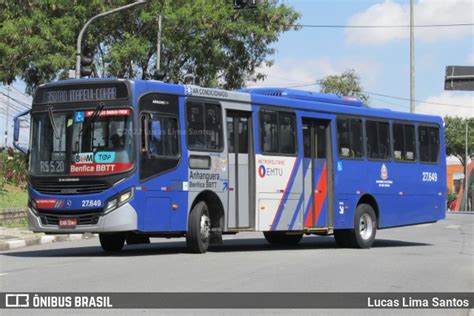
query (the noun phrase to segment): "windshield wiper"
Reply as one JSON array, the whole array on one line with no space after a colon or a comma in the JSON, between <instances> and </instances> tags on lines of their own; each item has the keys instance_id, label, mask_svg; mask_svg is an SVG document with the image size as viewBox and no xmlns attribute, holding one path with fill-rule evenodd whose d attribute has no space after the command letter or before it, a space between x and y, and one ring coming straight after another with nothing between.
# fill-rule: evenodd
<instances>
[{"instance_id":1,"label":"windshield wiper","mask_svg":"<svg viewBox=\"0 0 474 316\"><path fill-rule=\"evenodd\" d=\"M103 104L99 104L95 109L93 113L89 118L86 123L86 124L81 130L78 135L80 137L89 129L91 125L95 120L98 115L99 112L101 112L104 106Z\"/></svg>"},{"instance_id":2,"label":"windshield wiper","mask_svg":"<svg viewBox=\"0 0 474 316\"><path fill-rule=\"evenodd\" d=\"M57 129L54 119L53 106L50 105L48 108L49 117L51 125L52 126L54 135L56 139L59 139L60 137L60 135Z\"/></svg>"}]
</instances>

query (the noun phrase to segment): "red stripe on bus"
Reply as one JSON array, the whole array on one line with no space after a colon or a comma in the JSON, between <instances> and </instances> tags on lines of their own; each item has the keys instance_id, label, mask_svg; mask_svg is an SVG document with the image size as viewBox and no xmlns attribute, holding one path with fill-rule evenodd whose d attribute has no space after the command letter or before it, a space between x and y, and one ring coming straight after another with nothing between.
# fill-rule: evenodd
<instances>
[{"instance_id":1,"label":"red stripe on bus","mask_svg":"<svg viewBox=\"0 0 474 316\"><path fill-rule=\"evenodd\" d=\"M324 164L318 184L317 189L317 193L314 193L314 201L316 201L315 217L314 226L316 226L325 198L326 200L327 188L327 184L326 167L326 163L324 163ZM316 195L318 195L318 193L320 198L316 200Z\"/></svg>"},{"instance_id":2,"label":"red stripe on bus","mask_svg":"<svg viewBox=\"0 0 474 316\"><path fill-rule=\"evenodd\" d=\"M316 192L313 192L313 198L310 207L310 209L305 220L304 227L314 227L316 224L319 217L324 200L326 198L327 190L326 164L325 162L322 169L316 188ZM320 192L322 196L322 199L316 197ZM314 209L314 203L316 203L316 207ZM314 222L311 221L314 217ZM311 216L312 213L315 216Z\"/></svg>"},{"instance_id":3,"label":"red stripe on bus","mask_svg":"<svg viewBox=\"0 0 474 316\"><path fill-rule=\"evenodd\" d=\"M289 183L290 183L291 178L295 175L293 173L295 169L296 163L298 159L299 158L295 159L292 169L292 170L286 184L276 212L273 220L271 225L270 226L270 231L273 226L278 215L284 199L285 197L285 192L287 192Z\"/></svg>"}]
</instances>

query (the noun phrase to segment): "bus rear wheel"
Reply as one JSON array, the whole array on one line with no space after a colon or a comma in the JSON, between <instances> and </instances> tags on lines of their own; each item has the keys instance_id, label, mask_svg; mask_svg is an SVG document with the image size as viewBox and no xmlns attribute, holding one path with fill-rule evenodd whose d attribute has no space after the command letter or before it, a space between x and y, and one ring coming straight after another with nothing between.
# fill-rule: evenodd
<instances>
[{"instance_id":1,"label":"bus rear wheel","mask_svg":"<svg viewBox=\"0 0 474 316\"><path fill-rule=\"evenodd\" d=\"M354 220L354 229L348 230L335 230L334 235L337 244L341 247L364 248L370 248L375 240L377 222L375 212L371 206L367 204L359 204L356 209Z\"/></svg>"},{"instance_id":2,"label":"bus rear wheel","mask_svg":"<svg viewBox=\"0 0 474 316\"><path fill-rule=\"evenodd\" d=\"M303 234L287 234L284 232L277 232L269 231L263 233L266 240L271 244L285 244L289 245L296 244L300 242L303 236Z\"/></svg>"},{"instance_id":3,"label":"bus rear wheel","mask_svg":"<svg viewBox=\"0 0 474 316\"><path fill-rule=\"evenodd\" d=\"M126 233L105 233L103 234L99 234L99 238L102 249L107 252L117 252L123 249L126 237Z\"/></svg>"},{"instance_id":4,"label":"bus rear wheel","mask_svg":"<svg viewBox=\"0 0 474 316\"><path fill-rule=\"evenodd\" d=\"M187 246L192 252L197 253L205 253L209 246L211 226L208 207L204 201L201 201L194 206L189 216L188 226L188 230L186 234L186 240Z\"/></svg>"}]
</instances>

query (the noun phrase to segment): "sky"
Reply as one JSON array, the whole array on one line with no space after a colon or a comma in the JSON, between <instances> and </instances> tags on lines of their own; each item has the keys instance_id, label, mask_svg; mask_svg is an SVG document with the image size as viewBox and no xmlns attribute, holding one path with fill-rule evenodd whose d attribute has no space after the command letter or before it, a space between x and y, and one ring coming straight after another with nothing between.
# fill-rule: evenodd
<instances>
[{"instance_id":1,"label":"sky","mask_svg":"<svg viewBox=\"0 0 474 316\"><path fill-rule=\"evenodd\" d=\"M311 84L328 75L339 74L348 69L353 69L359 74L364 91L370 92L370 106L400 111L409 111L409 101L375 95L380 94L406 99L410 97L409 28L374 28L368 29L346 28L303 28L297 31L289 31L283 34L275 45L276 53L270 58L274 60L273 67L260 69L268 75L265 81L256 83L248 83L248 86L273 86L284 87L305 86L298 89L319 91L319 87ZM444 91L445 66L450 65L474 65L474 26L469 26L456 27L415 28L415 99L421 101L417 103L415 109L417 113L474 117L474 92L458 91ZM381 0L282 0L302 14L298 24L323 25L409 25L409 1ZM415 25L441 24L474 23L474 0L414 0ZM21 104L32 102L27 96L22 95L25 85L21 82L16 82L10 91L11 95L22 103L11 101L14 106L10 111L9 134L11 136L12 114L23 108ZM6 87L0 87L0 136L4 136L5 120ZM5 144L2 137L0 144Z\"/></svg>"},{"instance_id":2,"label":"sky","mask_svg":"<svg viewBox=\"0 0 474 316\"><path fill-rule=\"evenodd\" d=\"M410 98L410 89L409 28L381 28L367 29L345 28L303 28L297 31L290 31L282 35L275 47L277 52L274 56L274 66L261 69L268 76L264 82L248 84L254 86L294 86L311 84L328 75L339 74L348 69L353 69L359 74L363 88L369 92L405 98ZM445 66L450 65L474 65L474 26L455 27L415 28L415 99L420 101L455 105L451 106L417 102L415 112L440 115L453 115L474 117L474 92L444 91ZM284 1L302 14L298 24L323 25L409 25L409 1L331 0L288 0ZM474 23L474 0L415 0L414 4L414 25L439 24ZM383 97L371 94L370 106L386 108L399 111L409 111L409 101ZM318 91L318 86L306 86L298 89Z\"/></svg>"}]
</instances>

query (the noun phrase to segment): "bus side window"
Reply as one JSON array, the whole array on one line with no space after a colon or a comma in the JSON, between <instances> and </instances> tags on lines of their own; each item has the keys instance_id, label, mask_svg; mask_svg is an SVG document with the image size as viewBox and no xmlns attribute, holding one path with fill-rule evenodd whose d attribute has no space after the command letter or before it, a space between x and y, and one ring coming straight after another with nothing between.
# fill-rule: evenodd
<instances>
[{"instance_id":1,"label":"bus side window","mask_svg":"<svg viewBox=\"0 0 474 316\"><path fill-rule=\"evenodd\" d=\"M260 117L261 142L261 147L263 152L274 153L278 153L278 119L276 111L265 111L267 110L261 112Z\"/></svg>"},{"instance_id":2,"label":"bus side window","mask_svg":"<svg viewBox=\"0 0 474 316\"><path fill-rule=\"evenodd\" d=\"M389 160L391 158L390 141L389 125L387 122L371 121L367 120L365 125L366 125L367 151L368 158L371 159Z\"/></svg>"},{"instance_id":3,"label":"bus side window","mask_svg":"<svg viewBox=\"0 0 474 316\"><path fill-rule=\"evenodd\" d=\"M393 154L395 160L404 161L416 161L416 154L415 130L413 125L394 123L392 126L394 150Z\"/></svg>"},{"instance_id":4,"label":"bus side window","mask_svg":"<svg viewBox=\"0 0 474 316\"><path fill-rule=\"evenodd\" d=\"M379 158L379 154L377 130L377 122L373 121L366 121L366 125L365 123L366 128L367 148L367 155L369 159L377 159Z\"/></svg>"},{"instance_id":5,"label":"bus side window","mask_svg":"<svg viewBox=\"0 0 474 316\"><path fill-rule=\"evenodd\" d=\"M387 122L379 122L377 123L378 127L378 135L379 155L379 159L386 160L390 160L391 158L391 145L390 140L389 123Z\"/></svg>"},{"instance_id":6,"label":"bus side window","mask_svg":"<svg viewBox=\"0 0 474 316\"><path fill-rule=\"evenodd\" d=\"M279 112L279 140L280 144L279 149L279 153L290 154L294 154L296 151L295 117L294 113Z\"/></svg>"},{"instance_id":7,"label":"bus side window","mask_svg":"<svg viewBox=\"0 0 474 316\"><path fill-rule=\"evenodd\" d=\"M206 151L218 151L223 149L222 133L222 120L221 109L218 104L207 103L205 104L197 102L188 102L186 106L187 132L187 139L188 145L191 150Z\"/></svg>"},{"instance_id":8,"label":"bus side window","mask_svg":"<svg viewBox=\"0 0 474 316\"><path fill-rule=\"evenodd\" d=\"M338 118L337 121L337 131L338 151L340 158L354 158L359 159L364 157L363 141L362 136L362 123L360 119Z\"/></svg>"},{"instance_id":9,"label":"bus side window","mask_svg":"<svg viewBox=\"0 0 474 316\"><path fill-rule=\"evenodd\" d=\"M419 139L419 143L420 161L424 162L428 162L430 161L429 156L429 144L428 133L428 129L429 128L420 126L418 129Z\"/></svg>"},{"instance_id":10,"label":"bus side window","mask_svg":"<svg viewBox=\"0 0 474 316\"><path fill-rule=\"evenodd\" d=\"M153 115L151 122L150 130L149 149L150 156L167 157L176 157L179 153L179 146L177 126L177 120L176 118Z\"/></svg>"},{"instance_id":11,"label":"bus side window","mask_svg":"<svg viewBox=\"0 0 474 316\"><path fill-rule=\"evenodd\" d=\"M295 114L287 111L280 111L262 110L260 113L260 145L262 153L277 154L289 154L293 155L296 154L296 121Z\"/></svg>"},{"instance_id":12,"label":"bus side window","mask_svg":"<svg viewBox=\"0 0 474 316\"><path fill-rule=\"evenodd\" d=\"M217 150L222 148L221 139L222 132L221 119L222 118L220 108L217 104L205 104L205 132L204 130L205 144L208 149Z\"/></svg>"},{"instance_id":13,"label":"bus side window","mask_svg":"<svg viewBox=\"0 0 474 316\"><path fill-rule=\"evenodd\" d=\"M420 161L425 162L430 162L432 163L437 162L439 153L439 130L437 127L433 127L419 126L418 129L419 139L419 143Z\"/></svg>"},{"instance_id":14,"label":"bus side window","mask_svg":"<svg viewBox=\"0 0 474 316\"><path fill-rule=\"evenodd\" d=\"M362 127L362 123L360 119L351 119L351 128L350 132L351 138L351 146L352 158L363 158L364 154L363 146Z\"/></svg>"},{"instance_id":15,"label":"bus side window","mask_svg":"<svg viewBox=\"0 0 474 316\"><path fill-rule=\"evenodd\" d=\"M438 158L439 150L439 132L438 128L433 127L431 128L430 129L430 158L431 162L437 162Z\"/></svg>"},{"instance_id":16,"label":"bus side window","mask_svg":"<svg viewBox=\"0 0 474 316\"><path fill-rule=\"evenodd\" d=\"M203 104L199 103L189 102L187 105L187 134L188 144L190 148L200 149L204 148L204 123L203 108Z\"/></svg>"},{"instance_id":17,"label":"bus side window","mask_svg":"<svg viewBox=\"0 0 474 316\"><path fill-rule=\"evenodd\" d=\"M338 148L339 156L344 158L348 158L351 156L350 151L351 153L350 146L350 141L349 132L350 134L349 125L349 119L337 119L337 134Z\"/></svg>"},{"instance_id":18,"label":"bus side window","mask_svg":"<svg viewBox=\"0 0 474 316\"><path fill-rule=\"evenodd\" d=\"M405 160L410 161L415 161L416 159L416 146L415 127L412 125L404 125L404 132L405 154Z\"/></svg>"}]
</instances>

